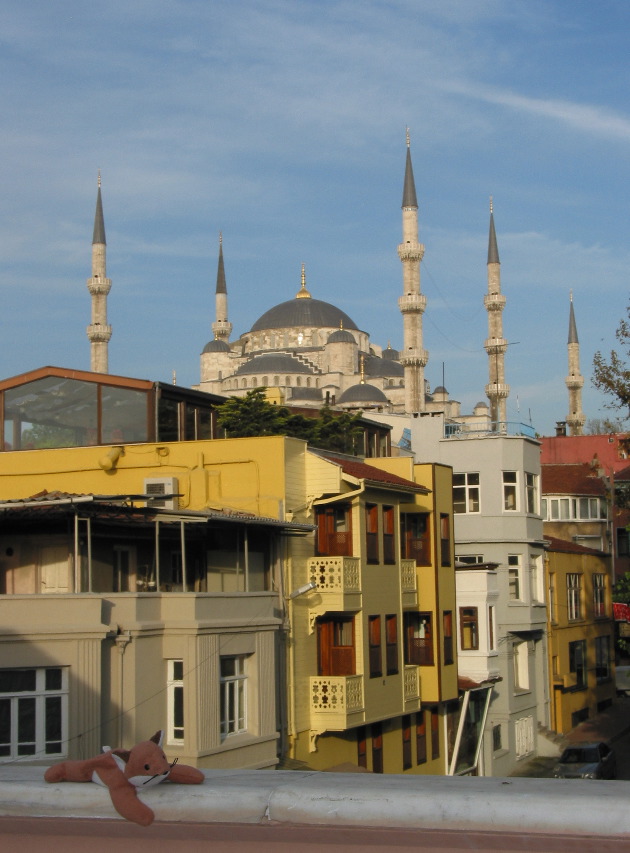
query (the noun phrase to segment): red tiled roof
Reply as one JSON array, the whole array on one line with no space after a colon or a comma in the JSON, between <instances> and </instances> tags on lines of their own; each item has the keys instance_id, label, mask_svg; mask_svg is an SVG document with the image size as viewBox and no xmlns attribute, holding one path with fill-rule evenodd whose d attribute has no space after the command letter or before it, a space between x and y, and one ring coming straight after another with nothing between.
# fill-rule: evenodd
<instances>
[{"instance_id":1,"label":"red tiled roof","mask_svg":"<svg viewBox=\"0 0 630 853\"><path fill-rule=\"evenodd\" d=\"M544 538L549 544L549 550L555 552L600 555L604 554L607 556L611 556L600 550L588 548L572 541L563 540L555 537L544 534Z\"/></svg>"},{"instance_id":2,"label":"red tiled roof","mask_svg":"<svg viewBox=\"0 0 630 853\"><path fill-rule=\"evenodd\" d=\"M542 490L543 495L556 494L605 496L606 488L602 479L598 477L595 470L587 462L578 464L545 464L541 465Z\"/></svg>"},{"instance_id":3,"label":"red tiled roof","mask_svg":"<svg viewBox=\"0 0 630 853\"><path fill-rule=\"evenodd\" d=\"M340 466L344 472L358 479L362 479L389 486L399 487L421 493L428 494L430 490L412 481L357 460L340 457L327 453L320 453L322 457Z\"/></svg>"}]
</instances>

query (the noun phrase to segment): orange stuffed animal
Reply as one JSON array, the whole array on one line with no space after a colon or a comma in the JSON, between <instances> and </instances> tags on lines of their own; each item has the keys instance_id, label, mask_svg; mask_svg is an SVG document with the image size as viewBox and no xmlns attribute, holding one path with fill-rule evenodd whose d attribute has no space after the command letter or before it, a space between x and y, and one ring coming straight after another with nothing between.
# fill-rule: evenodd
<instances>
[{"instance_id":1,"label":"orange stuffed animal","mask_svg":"<svg viewBox=\"0 0 630 853\"><path fill-rule=\"evenodd\" d=\"M194 767L168 762L162 750L163 731L158 731L151 739L135 746L129 751L104 747L104 755L82 761L65 761L47 768L44 779L48 782L96 782L107 787L116 811L123 817L144 826L151 824L154 818L154 812L137 797L138 790L155 785L167 779L176 783L189 784L201 784L204 780L204 774Z\"/></svg>"}]
</instances>

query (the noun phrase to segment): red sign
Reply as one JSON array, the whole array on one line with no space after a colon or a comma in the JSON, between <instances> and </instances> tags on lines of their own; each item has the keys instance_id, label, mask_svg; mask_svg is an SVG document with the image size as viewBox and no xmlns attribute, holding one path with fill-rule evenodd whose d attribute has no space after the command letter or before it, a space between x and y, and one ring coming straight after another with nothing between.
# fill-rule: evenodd
<instances>
[{"instance_id":1,"label":"red sign","mask_svg":"<svg viewBox=\"0 0 630 853\"><path fill-rule=\"evenodd\" d=\"M623 603L613 603L613 609L614 617L615 621L630 622L630 605Z\"/></svg>"}]
</instances>

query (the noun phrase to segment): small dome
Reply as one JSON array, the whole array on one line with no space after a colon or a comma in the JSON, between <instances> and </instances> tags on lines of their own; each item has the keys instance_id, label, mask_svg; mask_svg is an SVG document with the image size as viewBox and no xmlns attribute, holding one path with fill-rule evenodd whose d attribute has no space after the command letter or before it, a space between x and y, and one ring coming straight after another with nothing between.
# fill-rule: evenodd
<instances>
[{"instance_id":1,"label":"small dome","mask_svg":"<svg viewBox=\"0 0 630 853\"><path fill-rule=\"evenodd\" d=\"M314 369L310 366L286 353L266 353L252 358L237 369L236 374L241 375L257 374L290 373L308 374L311 375L315 373Z\"/></svg>"},{"instance_id":2,"label":"small dome","mask_svg":"<svg viewBox=\"0 0 630 853\"><path fill-rule=\"evenodd\" d=\"M206 344L206 345L202 351L202 354L208 353L219 352L230 352L231 350L228 344L224 341L220 339L215 339Z\"/></svg>"},{"instance_id":3,"label":"small dome","mask_svg":"<svg viewBox=\"0 0 630 853\"><path fill-rule=\"evenodd\" d=\"M391 359L380 358L377 356L371 356L365 358L365 369L366 375L376 377L404 377L404 367L399 363Z\"/></svg>"},{"instance_id":4,"label":"small dome","mask_svg":"<svg viewBox=\"0 0 630 853\"><path fill-rule=\"evenodd\" d=\"M443 386L438 386L433 390L433 394L437 394L441 393L444 394L448 394L448 393L447 389Z\"/></svg>"},{"instance_id":5,"label":"small dome","mask_svg":"<svg viewBox=\"0 0 630 853\"><path fill-rule=\"evenodd\" d=\"M356 341L354 337L350 332L345 329L339 329L332 333L331 333L327 340L327 343L349 343L356 344Z\"/></svg>"},{"instance_id":6,"label":"small dome","mask_svg":"<svg viewBox=\"0 0 630 853\"><path fill-rule=\"evenodd\" d=\"M388 344L387 348L382 351L382 358L384 359L397 361L400 356L399 351L395 350Z\"/></svg>"},{"instance_id":7,"label":"small dome","mask_svg":"<svg viewBox=\"0 0 630 853\"><path fill-rule=\"evenodd\" d=\"M382 391L373 385L365 383L359 383L348 388L341 394L337 401L338 404L357 403L379 403L388 404L388 399Z\"/></svg>"},{"instance_id":8,"label":"small dome","mask_svg":"<svg viewBox=\"0 0 630 853\"><path fill-rule=\"evenodd\" d=\"M484 401L480 401L475 404L474 409L483 408L489 408L488 403Z\"/></svg>"}]
</instances>

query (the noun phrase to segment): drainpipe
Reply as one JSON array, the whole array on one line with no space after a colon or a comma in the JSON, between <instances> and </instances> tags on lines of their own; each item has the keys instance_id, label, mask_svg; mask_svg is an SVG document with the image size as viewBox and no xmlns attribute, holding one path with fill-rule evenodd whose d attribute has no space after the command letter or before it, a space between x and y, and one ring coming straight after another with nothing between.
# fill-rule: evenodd
<instances>
[{"instance_id":1,"label":"drainpipe","mask_svg":"<svg viewBox=\"0 0 630 853\"><path fill-rule=\"evenodd\" d=\"M129 629L124 634L119 627L119 633L115 637L115 642L120 655L119 678L119 705L118 728L118 743L121 748L123 744L123 734L124 706L123 702L124 694L124 674L123 663L124 653L127 646L131 641L131 637Z\"/></svg>"}]
</instances>

